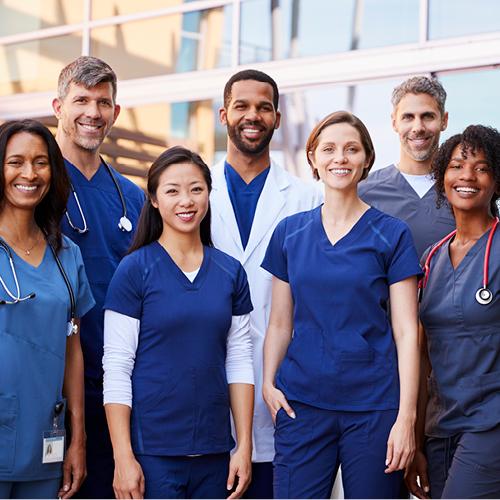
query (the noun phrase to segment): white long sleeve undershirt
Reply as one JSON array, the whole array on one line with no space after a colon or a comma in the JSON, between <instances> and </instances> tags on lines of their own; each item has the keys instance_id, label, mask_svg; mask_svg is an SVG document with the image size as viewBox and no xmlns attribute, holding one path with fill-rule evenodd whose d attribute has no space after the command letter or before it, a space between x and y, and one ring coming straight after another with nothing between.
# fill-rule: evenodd
<instances>
[{"instance_id":1,"label":"white long sleeve undershirt","mask_svg":"<svg viewBox=\"0 0 500 500\"><path fill-rule=\"evenodd\" d=\"M103 358L104 378L104 404L111 403L118 403L132 407L132 387L131 380L138 343L140 327L140 320L111 310L106 310L104 317L104 354ZM237 383L254 384L254 379L252 353L252 345L249 328L250 322L250 314L239 316L233 316L227 339L227 350L225 366L228 384Z\"/></svg>"}]
</instances>

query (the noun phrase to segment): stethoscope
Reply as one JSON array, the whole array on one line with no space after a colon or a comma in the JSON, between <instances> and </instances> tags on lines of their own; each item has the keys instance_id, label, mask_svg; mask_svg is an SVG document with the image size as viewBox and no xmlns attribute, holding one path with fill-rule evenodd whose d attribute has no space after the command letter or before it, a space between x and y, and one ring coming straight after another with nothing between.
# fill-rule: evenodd
<instances>
[{"instance_id":1,"label":"stethoscope","mask_svg":"<svg viewBox=\"0 0 500 500\"><path fill-rule=\"evenodd\" d=\"M10 305L20 303L27 300L35 298L36 294L33 292L25 296L21 296L20 288L18 279L13 260L11 249L1 237L0 240L0 246L7 255L16 290L14 295L0 275L0 283L11 300L0 299L0 305ZM70 300L70 320L68 323L68 336L72 334L76 334L78 330L75 317L76 313L76 302L73 289L68 277L56 252L52 246L47 242L63 279L67 288Z\"/></svg>"},{"instance_id":2,"label":"stethoscope","mask_svg":"<svg viewBox=\"0 0 500 500\"><path fill-rule=\"evenodd\" d=\"M488 287L488 276L489 259L493 237L500 219L497 217L491 227L486 246L483 265L483 286L476 291L475 298L479 304L484 305L491 303L494 295ZM424 276L419 283L419 299L421 300L424 288L429 280L431 259L440 247L442 246L456 234L457 230L455 229L436 244L429 253L424 265Z\"/></svg>"},{"instance_id":3,"label":"stethoscope","mask_svg":"<svg viewBox=\"0 0 500 500\"><path fill-rule=\"evenodd\" d=\"M131 222L127 215L127 209L125 200L123 193L119 184L112 171L111 167L106 163L101 156L99 160L103 163L111 178L119 195L122 207L122 216L119 221L118 226L121 231L127 232L131 232L133 227ZM67 210L65 213L67 220L71 228L80 234L88 232L89 228L76 191L72 183L70 183L71 190L73 195L83 224L82 228L75 226L72 221Z\"/></svg>"}]
</instances>

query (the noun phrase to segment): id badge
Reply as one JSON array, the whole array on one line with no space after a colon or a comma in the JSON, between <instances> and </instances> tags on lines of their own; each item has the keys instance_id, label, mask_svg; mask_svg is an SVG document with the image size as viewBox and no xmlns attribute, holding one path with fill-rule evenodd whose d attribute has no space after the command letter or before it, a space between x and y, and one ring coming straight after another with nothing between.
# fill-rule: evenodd
<instances>
[{"instance_id":1,"label":"id badge","mask_svg":"<svg viewBox=\"0 0 500 500\"><path fill-rule=\"evenodd\" d=\"M43 464L50 463L62 462L64 460L65 440L65 430L51 430L43 433L43 439L42 462Z\"/></svg>"}]
</instances>

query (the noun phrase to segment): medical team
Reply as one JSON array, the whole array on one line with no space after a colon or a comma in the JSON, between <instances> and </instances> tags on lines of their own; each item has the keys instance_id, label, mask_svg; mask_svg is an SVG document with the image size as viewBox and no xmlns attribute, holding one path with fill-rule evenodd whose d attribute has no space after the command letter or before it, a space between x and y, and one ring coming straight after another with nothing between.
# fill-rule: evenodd
<instances>
[{"instance_id":1,"label":"medical team","mask_svg":"<svg viewBox=\"0 0 500 500\"><path fill-rule=\"evenodd\" d=\"M400 140L400 161L368 175L376 154L367 128L349 112L333 112L318 123L309 136L305 153L317 185L300 181L271 159L269 143L280 122L278 86L268 74L248 69L233 75L225 85L220 120L227 129L227 156L210 170L199 155L179 146L165 151L150 168L146 195L103 160L99 150L119 114L116 74L104 61L84 55L62 69L53 106L58 122L56 137L35 121L8 122L0 127L0 496L4 498L113 498L328 498L340 465L346 498L400 496L405 469L408 489L420 498L500 497L500 274L497 200L500 193L500 133L488 127L472 126L438 147L440 132L447 128L446 92L435 78L411 77L393 91L392 125ZM417 279L421 300L418 320Z\"/></svg>"}]
</instances>

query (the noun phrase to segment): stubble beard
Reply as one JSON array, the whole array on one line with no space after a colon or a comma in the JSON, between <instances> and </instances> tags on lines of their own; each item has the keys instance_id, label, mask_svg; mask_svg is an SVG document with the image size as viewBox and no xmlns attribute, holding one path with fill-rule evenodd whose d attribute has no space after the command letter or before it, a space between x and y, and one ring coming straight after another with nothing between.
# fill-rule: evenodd
<instances>
[{"instance_id":1,"label":"stubble beard","mask_svg":"<svg viewBox=\"0 0 500 500\"><path fill-rule=\"evenodd\" d=\"M269 130L262 138L259 142L254 143L250 143L241 137L238 126L233 126L228 123L227 126L227 134L231 141L238 150L242 153L249 156L258 156L262 154L268 148L274 133L274 127Z\"/></svg>"}]
</instances>

